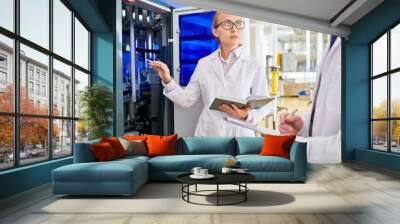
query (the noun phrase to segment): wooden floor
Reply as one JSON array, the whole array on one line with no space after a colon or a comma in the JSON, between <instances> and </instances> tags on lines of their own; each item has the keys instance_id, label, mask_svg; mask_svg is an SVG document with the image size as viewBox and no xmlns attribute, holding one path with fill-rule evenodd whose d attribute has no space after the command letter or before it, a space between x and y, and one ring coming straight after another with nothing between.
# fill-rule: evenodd
<instances>
[{"instance_id":1,"label":"wooden floor","mask_svg":"<svg viewBox=\"0 0 400 224\"><path fill-rule=\"evenodd\" d=\"M391 172L357 163L345 163L337 165L314 165L310 166L308 182L319 184L347 201L361 201L367 204L361 213L353 214L150 214L37 214L33 213L35 209L55 199L51 192L49 185L40 187L29 192L27 192L0 202L0 223L5 223L9 224L14 223L42 224L59 223L82 223L87 224L91 223L120 224L127 224L131 223L144 224L155 224L159 223L166 224L194 223L203 224L215 224L224 223L233 224L244 223L248 224L257 223L302 223L306 224L321 223L361 223L400 224L400 174Z\"/></svg>"}]
</instances>

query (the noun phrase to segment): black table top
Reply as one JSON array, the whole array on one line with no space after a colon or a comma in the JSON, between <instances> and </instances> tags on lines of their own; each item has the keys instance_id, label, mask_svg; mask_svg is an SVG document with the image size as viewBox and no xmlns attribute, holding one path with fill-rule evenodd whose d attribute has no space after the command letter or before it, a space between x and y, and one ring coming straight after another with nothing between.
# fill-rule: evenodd
<instances>
[{"instance_id":1,"label":"black table top","mask_svg":"<svg viewBox=\"0 0 400 224\"><path fill-rule=\"evenodd\" d=\"M246 183L251 182L255 180L254 176L248 173L225 173L227 174L219 173L211 173L216 177L209 179L194 179L189 176L193 173L188 173L186 174L178 175L177 180L183 183L190 184L227 184Z\"/></svg>"}]
</instances>

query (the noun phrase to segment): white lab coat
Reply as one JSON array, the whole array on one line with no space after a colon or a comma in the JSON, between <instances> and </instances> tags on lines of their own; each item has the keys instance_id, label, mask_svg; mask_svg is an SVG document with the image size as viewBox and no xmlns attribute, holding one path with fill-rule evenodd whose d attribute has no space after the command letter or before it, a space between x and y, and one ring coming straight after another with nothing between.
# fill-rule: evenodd
<instances>
[{"instance_id":1,"label":"white lab coat","mask_svg":"<svg viewBox=\"0 0 400 224\"><path fill-rule=\"evenodd\" d=\"M197 122L194 136L255 136L255 131L234 124L223 119L227 114L223 112L208 109L215 97L228 97L244 99L251 95L264 96L268 96L268 88L265 70L257 61L242 50L237 60L225 75L223 71L222 63L219 57L219 50L199 60L192 76L186 88L182 88L173 80L166 85L163 83L164 87L163 94L176 104L184 108L190 107L201 97L204 107ZM248 118L246 121L254 125L271 112L273 108L272 102L261 108L250 110Z\"/></svg>"},{"instance_id":2,"label":"white lab coat","mask_svg":"<svg viewBox=\"0 0 400 224\"><path fill-rule=\"evenodd\" d=\"M309 133L311 112L307 113L302 117L304 124L303 128L299 133L300 136L306 137L307 145L307 152L308 162L313 163L341 163L341 39L338 37L335 41L330 50L326 52L317 69L317 84L319 79L321 79L319 92L317 98L313 103L316 103L315 114L314 116L312 137L309 137Z\"/></svg>"}]
</instances>

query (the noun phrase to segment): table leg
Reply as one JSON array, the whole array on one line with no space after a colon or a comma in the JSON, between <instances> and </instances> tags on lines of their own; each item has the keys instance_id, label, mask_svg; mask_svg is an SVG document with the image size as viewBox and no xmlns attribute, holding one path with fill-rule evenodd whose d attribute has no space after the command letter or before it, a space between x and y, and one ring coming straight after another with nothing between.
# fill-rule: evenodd
<instances>
[{"instance_id":1,"label":"table leg","mask_svg":"<svg viewBox=\"0 0 400 224\"><path fill-rule=\"evenodd\" d=\"M248 193L247 185L247 181L245 184L245 201L247 201L247 191Z\"/></svg>"},{"instance_id":2,"label":"table leg","mask_svg":"<svg viewBox=\"0 0 400 224\"><path fill-rule=\"evenodd\" d=\"M190 184L188 184L187 187L187 192L188 190L187 197L187 201L190 202L189 198L190 192Z\"/></svg>"},{"instance_id":3,"label":"table leg","mask_svg":"<svg viewBox=\"0 0 400 224\"><path fill-rule=\"evenodd\" d=\"M217 184L217 206L219 206L219 184Z\"/></svg>"},{"instance_id":4,"label":"table leg","mask_svg":"<svg viewBox=\"0 0 400 224\"><path fill-rule=\"evenodd\" d=\"M197 184L195 186L195 192L197 192L198 191Z\"/></svg>"}]
</instances>

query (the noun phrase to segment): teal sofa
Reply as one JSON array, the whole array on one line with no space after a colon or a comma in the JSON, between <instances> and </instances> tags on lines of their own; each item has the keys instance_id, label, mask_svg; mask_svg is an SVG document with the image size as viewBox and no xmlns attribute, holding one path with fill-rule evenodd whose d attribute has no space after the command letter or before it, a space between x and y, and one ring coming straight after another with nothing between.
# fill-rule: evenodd
<instances>
[{"instance_id":1,"label":"teal sofa","mask_svg":"<svg viewBox=\"0 0 400 224\"><path fill-rule=\"evenodd\" d=\"M254 175L257 182L305 182L307 161L305 143L295 142L292 146L289 159L273 156L259 156L263 143L263 137L184 137L177 140L177 155L152 157L140 156L128 156L121 159L105 162L96 162L90 148L91 144L98 143L98 141L93 141L75 144L74 163L52 170L52 185L54 194L81 195L132 195L142 186L149 181L153 182L176 181L176 177L181 174L190 172L193 167L199 166L208 169L212 172L219 172L228 160L235 159L242 168L247 168L250 173Z\"/></svg>"}]
</instances>

